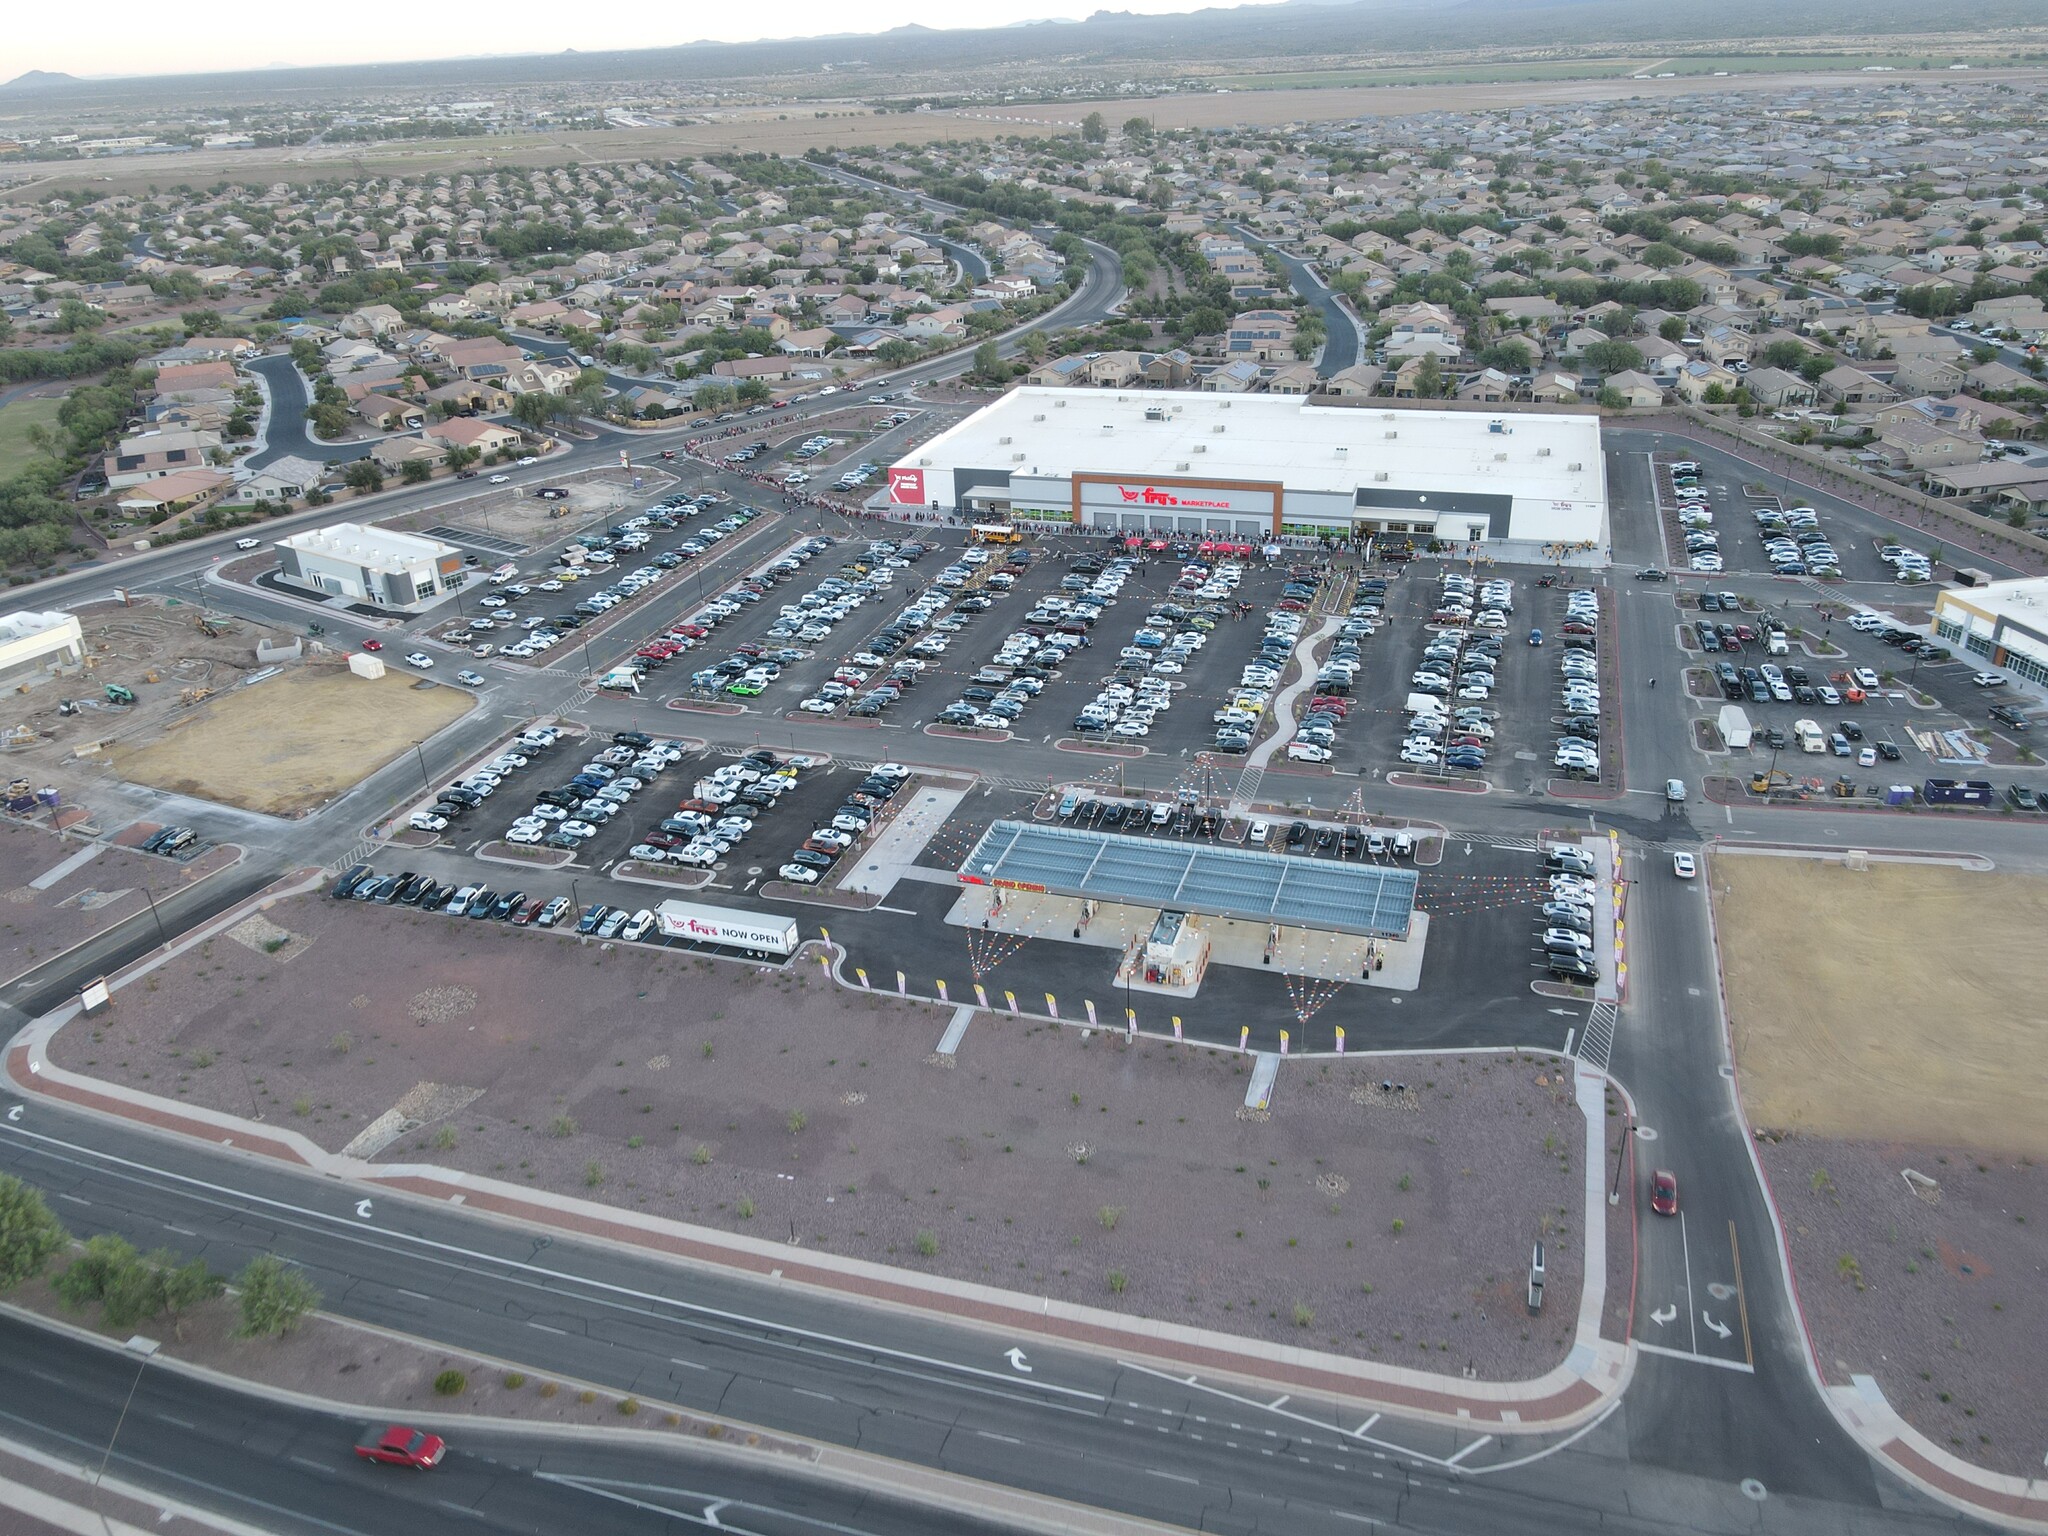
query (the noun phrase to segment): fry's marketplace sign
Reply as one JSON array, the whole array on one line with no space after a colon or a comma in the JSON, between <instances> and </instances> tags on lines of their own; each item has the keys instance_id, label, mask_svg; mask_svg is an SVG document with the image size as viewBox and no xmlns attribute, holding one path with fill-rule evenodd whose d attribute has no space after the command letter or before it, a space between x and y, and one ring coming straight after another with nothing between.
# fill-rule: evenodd
<instances>
[{"instance_id":1,"label":"fry's marketplace sign","mask_svg":"<svg viewBox=\"0 0 2048 1536\"><path fill-rule=\"evenodd\" d=\"M1140 506L1191 509L1234 510L1234 503L1229 499L1208 499L1171 492L1152 486L1133 487L1117 484L1116 489L1123 504Z\"/></svg>"}]
</instances>

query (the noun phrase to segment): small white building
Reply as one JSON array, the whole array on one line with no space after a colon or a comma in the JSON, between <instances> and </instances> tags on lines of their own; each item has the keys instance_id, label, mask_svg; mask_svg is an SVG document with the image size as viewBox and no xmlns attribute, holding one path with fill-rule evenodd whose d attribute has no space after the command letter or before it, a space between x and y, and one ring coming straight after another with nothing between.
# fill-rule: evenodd
<instances>
[{"instance_id":1,"label":"small white building","mask_svg":"<svg viewBox=\"0 0 2048 1536\"><path fill-rule=\"evenodd\" d=\"M351 523L341 523L279 539L280 579L323 597L343 597L389 609L418 612L463 580L463 558L459 549L430 538Z\"/></svg>"},{"instance_id":2,"label":"small white building","mask_svg":"<svg viewBox=\"0 0 2048 1536\"><path fill-rule=\"evenodd\" d=\"M1945 589L1936 596L1932 630L1938 639L2040 690L2048 689L2048 577L1990 581L1972 587Z\"/></svg>"},{"instance_id":3,"label":"small white building","mask_svg":"<svg viewBox=\"0 0 2048 1536\"><path fill-rule=\"evenodd\" d=\"M48 675L81 665L83 657L82 629L75 615L60 611L23 611L0 616L0 683L14 683L39 675Z\"/></svg>"}]
</instances>

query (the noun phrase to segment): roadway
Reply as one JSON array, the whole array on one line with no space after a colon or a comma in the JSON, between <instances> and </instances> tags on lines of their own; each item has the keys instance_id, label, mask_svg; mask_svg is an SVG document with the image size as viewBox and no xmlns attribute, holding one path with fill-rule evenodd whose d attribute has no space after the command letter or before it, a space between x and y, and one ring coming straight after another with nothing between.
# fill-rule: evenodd
<instances>
[{"instance_id":1,"label":"roadway","mask_svg":"<svg viewBox=\"0 0 2048 1536\"><path fill-rule=\"evenodd\" d=\"M506 1536L652 1536L692 1527L785 1536L993 1533L1000 1527L829 1484L761 1462L742 1463L676 1443L523 1432L416 1415L446 1432L452 1450L429 1476L363 1463L351 1450L366 1421L232 1389L10 1317L0 1317L0 1434L85 1469L106 1464L106 1478L288 1536L384 1536L388 1533L502 1533ZM72 1495L83 1508L95 1507L89 1484Z\"/></svg>"},{"instance_id":2,"label":"roadway","mask_svg":"<svg viewBox=\"0 0 2048 1536\"><path fill-rule=\"evenodd\" d=\"M1294 293L1323 313L1327 337L1317 364L1318 376L1326 378L1359 362L1363 353L1364 331L1358 320L1320 278L1311 263L1257 237L1240 224L1234 230L1249 246L1272 253L1286 269Z\"/></svg>"},{"instance_id":3,"label":"roadway","mask_svg":"<svg viewBox=\"0 0 2048 1536\"><path fill-rule=\"evenodd\" d=\"M247 359L241 366L261 377L268 396L268 408L263 425L263 446L241 462L248 468L260 468L286 456L298 456L315 462L346 461L367 456L372 445L370 441L330 443L313 437L306 413L311 403L306 381L288 352Z\"/></svg>"}]
</instances>

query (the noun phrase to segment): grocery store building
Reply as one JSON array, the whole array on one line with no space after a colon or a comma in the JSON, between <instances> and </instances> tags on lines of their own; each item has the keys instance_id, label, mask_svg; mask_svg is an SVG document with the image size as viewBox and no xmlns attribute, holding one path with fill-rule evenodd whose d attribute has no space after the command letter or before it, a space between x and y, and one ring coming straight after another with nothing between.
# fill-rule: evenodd
<instances>
[{"instance_id":1,"label":"grocery store building","mask_svg":"<svg viewBox=\"0 0 2048 1536\"><path fill-rule=\"evenodd\" d=\"M340 597L396 610L419 611L463 581L463 552L438 540L378 527L341 523L276 540L280 580L324 597Z\"/></svg>"},{"instance_id":2,"label":"grocery store building","mask_svg":"<svg viewBox=\"0 0 2048 1536\"><path fill-rule=\"evenodd\" d=\"M1933 617L1933 634L1939 639L2029 684L2035 692L2048 691L2048 578L2035 577L1990 582L1967 588L1944 589L1937 595Z\"/></svg>"},{"instance_id":3,"label":"grocery store building","mask_svg":"<svg viewBox=\"0 0 2048 1536\"><path fill-rule=\"evenodd\" d=\"M1354 540L1391 537L1485 546L1496 557L1536 559L1606 550L1607 499L1597 414L1485 413L1317 403L1310 397L1024 387L1014 390L891 466L886 495L891 505L1039 526L1064 525L1136 534L1267 540L1283 537Z\"/></svg>"}]
</instances>

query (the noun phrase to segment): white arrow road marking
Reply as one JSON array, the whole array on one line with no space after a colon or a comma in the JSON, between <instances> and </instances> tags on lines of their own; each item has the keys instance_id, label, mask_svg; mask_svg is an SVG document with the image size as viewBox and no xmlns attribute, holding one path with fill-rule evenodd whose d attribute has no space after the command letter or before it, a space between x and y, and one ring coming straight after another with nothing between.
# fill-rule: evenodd
<instances>
[{"instance_id":1,"label":"white arrow road marking","mask_svg":"<svg viewBox=\"0 0 2048 1536\"><path fill-rule=\"evenodd\" d=\"M1701 1317L1706 1326L1725 1342L1732 1335L1732 1329L1714 1320L1709 1314L1702 1310Z\"/></svg>"},{"instance_id":2,"label":"white arrow road marking","mask_svg":"<svg viewBox=\"0 0 2048 1536\"><path fill-rule=\"evenodd\" d=\"M1005 1357L1016 1371L1026 1374L1032 1374L1032 1368L1025 1364L1026 1354L1021 1349L1013 1347L1005 1353Z\"/></svg>"},{"instance_id":3,"label":"white arrow road marking","mask_svg":"<svg viewBox=\"0 0 2048 1536\"><path fill-rule=\"evenodd\" d=\"M19 1122L23 1114L23 1106L19 1105L15 1105L9 1109L7 1117L10 1122Z\"/></svg>"},{"instance_id":4,"label":"white arrow road marking","mask_svg":"<svg viewBox=\"0 0 2048 1536\"><path fill-rule=\"evenodd\" d=\"M372 1202L368 1199L364 1199L356 1203L355 1212L358 1217L367 1220L372 1216Z\"/></svg>"},{"instance_id":5,"label":"white arrow road marking","mask_svg":"<svg viewBox=\"0 0 2048 1536\"><path fill-rule=\"evenodd\" d=\"M1674 1303L1665 1307L1654 1310L1651 1315L1653 1322L1660 1326L1664 1326L1675 1320L1678 1310Z\"/></svg>"}]
</instances>

